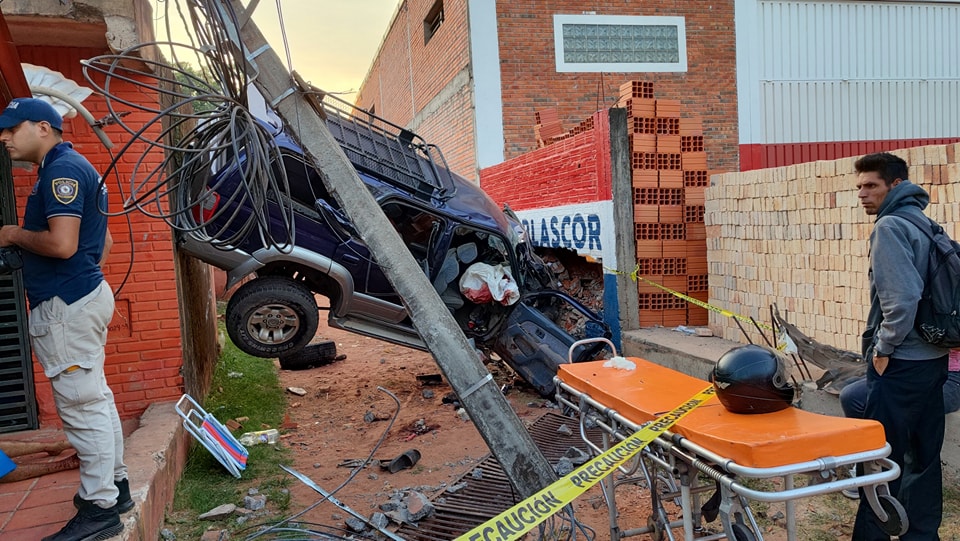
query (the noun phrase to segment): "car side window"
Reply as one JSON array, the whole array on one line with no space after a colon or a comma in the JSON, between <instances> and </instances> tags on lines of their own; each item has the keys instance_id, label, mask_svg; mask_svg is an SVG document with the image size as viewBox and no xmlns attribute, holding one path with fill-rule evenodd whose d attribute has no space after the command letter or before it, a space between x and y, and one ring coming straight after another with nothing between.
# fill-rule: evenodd
<instances>
[{"instance_id":1,"label":"car side window","mask_svg":"<svg viewBox=\"0 0 960 541\"><path fill-rule=\"evenodd\" d=\"M395 201L386 203L381 208L399 234L416 260L422 265L426 265L431 258L430 253L431 245L443 227L443 222L440 217L418 208L406 205Z\"/></svg>"}]
</instances>

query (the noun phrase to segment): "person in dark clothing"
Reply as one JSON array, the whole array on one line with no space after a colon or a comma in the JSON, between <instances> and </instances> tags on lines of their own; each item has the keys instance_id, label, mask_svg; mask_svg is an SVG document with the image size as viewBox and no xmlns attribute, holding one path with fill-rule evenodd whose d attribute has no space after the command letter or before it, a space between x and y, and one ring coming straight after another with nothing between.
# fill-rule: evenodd
<instances>
[{"instance_id":1,"label":"person in dark clothing","mask_svg":"<svg viewBox=\"0 0 960 541\"><path fill-rule=\"evenodd\" d=\"M865 376L847 384L839 393L839 401L845 417L852 418L864 418L864 414L866 402L867 386ZM955 349L950 351L948 378L943 387L944 403L944 414L949 414L960 410L960 349Z\"/></svg>"},{"instance_id":2,"label":"person in dark clothing","mask_svg":"<svg viewBox=\"0 0 960 541\"><path fill-rule=\"evenodd\" d=\"M867 365L867 394L864 416L882 423L891 450L890 458L901 467L901 476L889 484L890 493L904 505L910 526L899 539L903 541L939 540L938 531L942 518L942 475L940 457L945 428L943 386L947 376L949 350L926 343L913 328L916 310L924 286L930 242L927 236L907 220L892 213L911 213L921 216L929 201L929 193L909 181L906 161L892 154L878 153L864 156L856 161L858 198L867 215L877 216L870 237L869 265L870 309L862 339L863 357ZM865 498L861 497L852 537L854 541L889 540Z\"/></svg>"}]
</instances>

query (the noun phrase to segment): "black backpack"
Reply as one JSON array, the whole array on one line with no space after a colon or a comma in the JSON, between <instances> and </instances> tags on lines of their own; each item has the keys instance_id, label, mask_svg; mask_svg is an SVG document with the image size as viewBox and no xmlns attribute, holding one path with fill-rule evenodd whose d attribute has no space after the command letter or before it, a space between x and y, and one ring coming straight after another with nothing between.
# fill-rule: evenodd
<instances>
[{"instance_id":1,"label":"black backpack","mask_svg":"<svg viewBox=\"0 0 960 541\"><path fill-rule=\"evenodd\" d=\"M892 213L909 221L930 238L931 242L927 275L921 299L918 305L914 327L926 342L945 348L960 348L960 244L949 237L938 223L926 217L920 218L911 214Z\"/></svg>"}]
</instances>

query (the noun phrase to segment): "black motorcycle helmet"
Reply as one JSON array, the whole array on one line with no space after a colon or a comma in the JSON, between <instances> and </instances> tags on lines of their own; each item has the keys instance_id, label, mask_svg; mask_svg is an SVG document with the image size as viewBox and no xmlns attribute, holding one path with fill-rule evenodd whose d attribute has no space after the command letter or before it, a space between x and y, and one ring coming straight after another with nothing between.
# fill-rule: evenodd
<instances>
[{"instance_id":1,"label":"black motorcycle helmet","mask_svg":"<svg viewBox=\"0 0 960 541\"><path fill-rule=\"evenodd\" d=\"M791 406L794 395L794 388L789 382L786 364L776 352L768 348L756 345L747 345L731 349L720 358L713 371L712 378L718 399L730 412L747 414L775 412Z\"/></svg>"}]
</instances>

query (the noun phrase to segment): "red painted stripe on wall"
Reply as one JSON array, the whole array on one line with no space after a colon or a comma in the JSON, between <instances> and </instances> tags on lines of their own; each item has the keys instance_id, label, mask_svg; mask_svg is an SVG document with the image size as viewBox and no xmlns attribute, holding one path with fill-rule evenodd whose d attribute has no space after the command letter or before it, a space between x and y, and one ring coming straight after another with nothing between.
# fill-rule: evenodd
<instances>
[{"instance_id":1,"label":"red painted stripe on wall","mask_svg":"<svg viewBox=\"0 0 960 541\"><path fill-rule=\"evenodd\" d=\"M612 197L609 130L609 121L604 110L595 114L593 128L496 165L480 170L480 186L498 205L509 204L512 209L518 211L608 200Z\"/></svg>"},{"instance_id":2,"label":"red painted stripe on wall","mask_svg":"<svg viewBox=\"0 0 960 541\"><path fill-rule=\"evenodd\" d=\"M789 165L820 160L830 160L866 154L920 146L946 144L960 142L960 137L940 138L858 141L800 143L768 144L754 144L740 145L740 170L744 171Z\"/></svg>"}]
</instances>

